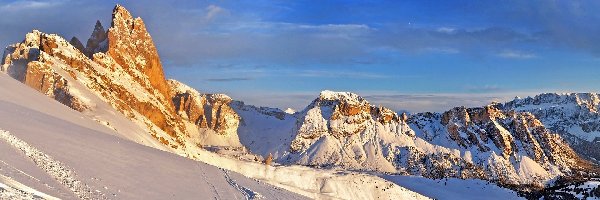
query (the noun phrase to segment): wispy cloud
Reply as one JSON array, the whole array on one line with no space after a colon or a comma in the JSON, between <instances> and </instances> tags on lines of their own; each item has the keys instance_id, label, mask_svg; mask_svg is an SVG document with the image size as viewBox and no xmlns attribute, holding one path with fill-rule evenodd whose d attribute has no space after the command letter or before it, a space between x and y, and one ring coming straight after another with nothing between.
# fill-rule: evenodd
<instances>
[{"instance_id":1,"label":"wispy cloud","mask_svg":"<svg viewBox=\"0 0 600 200\"><path fill-rule=\"evenodd\" d=\"M470 86L466 87L466 90L473 93L494 93L506 91L506 89L501 87L497 85L484 85L480 86Z\"/></svg>"},{"instance_id":2,"label":"wispy cloud","mask_svg":"<svg viewBox=\"0 0 600 200\"><path fill-rule=\"evenodd\" d=\"M212 5L207 6L206 9L206 13L205 17L207 20L211 20L218 15L228 11L223 8L215 5L210 4Z\"/></svg>"},{"instance_id":3,"label":"wispy cloud","mask_svg":"<svg viewBox=\"0 0 600 200\"><path fill-rule=\"evenodd\" d=\"M389 78L389 76L385 75L367 72L355 72L343 70L301 70L297 71L290 71L286 72L286 75L290 76L309 77L324 77L333 78L337 77L344 78L369 79L371 79Z\"/></svg>"},{"instance_id":4,"label":"wispy cloud","mask_svg":"<svg viewBox=\"0 0 600 200\"><path fill-rule=\"evenodd\" d=\"M535 54L522 52L518 51L506 50L508 51L504 51L497 54L497 56L504 58L515 59L529 59L538 57Z\"/></svg>"},{"instance_id":5,"label":"wispy cloud","mask_svg":"<svg viewBox=\"0 0 600 200\"><path fill-rule=\"evenodd\" d=\"M254 78L244 77L235 77L231 78L211 78L205 79L205 80L213 82L228 82L243 81L254 80Z\"/></svg>"},{"instance_id":6,"label":"wispy cloud","mask_svg":"<svg viewBox=\"0 0 600 200\"><path fill-rule=\"evenodd\" d=\"M455 93L437 94L396 94L392 91L365 91L357 93L365 98L373 105L379 105L387 107L396 111L404 112L405 111L412 113L425 112L443 112L458 106L477 107L487 105L493 102L504 102L512 100L517 96L523 97L536 95L536 92L512 92L484 94ZM303 110L310 102L318 97L319 92L291 92L280 92L276 93L264 92L243 92L233 93L232 96L249 104L255 105L276 107L281 109L292 108L296 110Z\"/></svg>"},{"instance_id":7,"label":"wispy cloud","mask_svg":"<svg viewBox=\"0 0 600 200\"><path fill-rule=\"evenodd\" d=\"M0 11L9 11L13 12L25 10L38 9L46 9L62 4L67 1L63 0L39 1L25 0L18 0L13 2L0 6Z\"/></svg>"},{"instance_id":8,"label":"wispy cloud","mask_svg":"<svg viewBox=\"0 0 600 200\"><path fill-rule=\"evenodd\" d=\"M527 96L534 95L537 93L519 92L507 92L505 93L475 94L465 93L429 94L379 94L365 95L364 97L373 104L386 106L398 111L405 110L412 113L421 112L443 112L455 107L461 106L472 107L477 107L487 105L493 102L505 102L511 100L516 96Z\"/></svg>"}]
</instances>

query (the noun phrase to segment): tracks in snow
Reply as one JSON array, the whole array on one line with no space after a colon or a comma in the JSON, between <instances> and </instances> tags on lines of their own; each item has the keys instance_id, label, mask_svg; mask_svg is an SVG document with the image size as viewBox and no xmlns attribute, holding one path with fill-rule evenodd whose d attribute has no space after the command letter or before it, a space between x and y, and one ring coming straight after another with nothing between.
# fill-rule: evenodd
<instances>
[{"instance_id":1,"label":"tracks in snow","mask_svg":"<svg viewBox=\"0 0 600 200\"><path fill-rule=\"evenodd\" d=\"M238 184L234 179L230 177L229 171L222 169L215 168L211 169L203 167L199 162L198 165L202 176L205 181L211 188L215 196L215 199L238 199L242 198L248 200L260 199L265 198L261 194ZM227 183L231 188L227 187ZM241 194L243 196L238 196Z\"/></svg>"},{"instance_id":2,"label":"tracks in snow","mask_svg":"<svg viewBox=\"0 0 600 200\"><path fill-rule=\"evenodd\" d=\"M223 170L224 176L229 185L230 185L239 191L245 196L247 200L256 199L260 199L264 198L262 195L257 192L251 190L238 184L229 176L229 172L225 170Z\"/></svg>"},{"instance_id":3,"label":"tracks in snow","mask_svg":"<svg viewBox=\"0 0 600 200\"><path fill-rule=\"evenodd\" d=\"M64 186L68 188L81 199L108 199L106 196L97 190L93 190L91 187L77 179L77 175L75 172L59 161L53 159L53 158L39 150L31 146L24 141L18 138L6 131L0 130L0 139L4 140L13 147L21 151L39 167Z\"/></svg>"}]
</instances>

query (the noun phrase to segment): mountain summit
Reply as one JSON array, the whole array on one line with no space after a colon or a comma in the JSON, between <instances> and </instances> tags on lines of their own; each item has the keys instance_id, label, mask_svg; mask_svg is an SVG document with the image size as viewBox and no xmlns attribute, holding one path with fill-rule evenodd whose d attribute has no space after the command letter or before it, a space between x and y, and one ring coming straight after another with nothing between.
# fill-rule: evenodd
<instances>
[{"instance_id":1,"label":"mountain summit","mask_svg":"<svg viewBox=\"0 0 600 200\"><path fill-rule=\"evenodd\" d=\"M347 92L322 91L304 110L297 111L247 105L224 94L203 94L179 81L166 79L157 49L141 17L134 18L127 9L119 5L113 9L111 26L106 30L98 20L85 46L75 37L68 41L57 35L34 30L26 35L24 41L8 46L4 51L0 70L16 80L77 111L110 129L111 134L148 146L217 165L226 165L230 169L243 171L287 187L291 184L314 197L329 197L332 192L347 198L364 191L335 188L350 181L331 181L331 177L341 177L308 168L295 166L282 169L280 165L302 165L318 168L364 171L392 175L410 175L434 179L481 179L520 191L538 190L567 178L597 175L598 145L600 134L600 96L596 94L543 94L535 97L521 98L502 104L497 103L475 108L457 107L442 113L397 113L386 107L374 105L358 94ZM244 166L231 166L232 161L213 160L215 155L207 153L205 149L252 163ZM362 174L360 180L379 181L376 189L363 192L383 196L391 186L379 187L385 181ZM301 177L297 179L264 178L275 173ZM304 174L310 174L314 184L305 184Z\"/></svg>"},{"instance_id":2,"label":"mountain summit","mask_svg":"<svg viewBox=\"0 0 600 200\"><path fill-rule=\"evenodd\" d=\"M84 113L101 123L123 134L127 138L157 148L185 154L188 148L199 148L198 139L188 138L202 138L201 134L231 133L225 130L236 129L238 120L234 112L226 112L230 101L213 95L209 104L199 104L204 109L213 110L213 104L217 106L208 119L210 126L202 126L202 122L192 121L183 110L181 106L181 91L182 83L170 84L166 80L156 47L141 18L133 18L127 9L118 4L113 10L111 27L106 31L98 20L84 49L76 37L69 42L56 34L48 34L35 30L28 34L23 42L7 47L2 62L2 70L14 78L74 109ZM132 123L123 124L122 118L131 119ZM226 139L239 144L236 137ZM119 113L110 112L115 108ZM186 124L195 124L198 126L190 126ZM208 132L199 129L208 129Z\"/></svg>"}]
</instances>

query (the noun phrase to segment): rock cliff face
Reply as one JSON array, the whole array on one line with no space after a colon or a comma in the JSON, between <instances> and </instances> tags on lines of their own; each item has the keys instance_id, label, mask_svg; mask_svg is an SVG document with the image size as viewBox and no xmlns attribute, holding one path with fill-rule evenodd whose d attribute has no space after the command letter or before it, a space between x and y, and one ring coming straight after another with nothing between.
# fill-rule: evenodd
<instances>
[{"instance_id":1,"label":"rock cliff face","mask_svg":"<svg viewBox=\"0 0 600 200\"><path fill-rule=\"evenodd\" d=\"M169 85L173 95L172 100L179 115L190 122L194 124L199 128L208 128L213 130L220 135L237 135L237 131L240 121L240 117L229 105L233 100L225 94L201 94L194 89L186 85L175 80L168 80Z\"/></svg>"},{"instance_id":2,"label":"rock cliff face","mask_svg":"<svg viewBox=\"0 0 600 200\"><path fill-rule=\"evenodd\" d=\"M289 130L293 136L288 154L278 153L275 159L279 162L325 167L337 166L349 169L368 170L417 175L433 178L455 177L484 179L510 185L530 184L542 186L546 181L559 176L572 174L574 171L587 170L579 164L585 162L576 155L566 142L557 134L545 128L541 121L528 112L503 111L499 103L477 108L458 107L443 113L419 113L409 117L404 114L399 115L387 108L374 106L358 95L349 93L325 91L303 111L295 114L297 119L295 127Z\"/></svg>"},{"instance_id":3,"label":"rock cliff face","mask_svg":"<svg viewBox=\"0 0 600 200\"><path fill-rule=\"evenodd\" d=\"M88 106L83 103L81 98L71 95L70 83L58 69L53 68L54 62L53 54L55 49L66 49L73 48L67 42L55 35L44 34L38 31L34 31L27 34L25 39L22 43L18 43L7 47L4 53L2 71L6 72L12 77L72 108L79 111L85 110Z\"/></svg>"},{"instance_id":4,"label":"rock cliff face","mask_svg":"<svg viewBox=\"0 0 600 200\"><path fill-rule=\"evenodd\" d=\"M93 57L93 54L100 52L106 52L108 48L108 40L107 42L108 37L107 33L104 28L100 21L97 21L95 25L94 29L90 37L87 41L86 48L82 49L79 50L87 56L91 58ZM127 12L123 10L119 12ZM73 45L76 47L77 49L77 45Z\"/></svg>"},{"instance_id":5,"label":"rock cliff face","mask_svg":"<svg viewBox=\"0 0 600 200\"><path fill-rule=\"evenodd\" d=\"M185 139L193 137L180 114L185 111L187 119L195 117L199 127L205 126L221 134L235 134L240 118L227 106L232 99L222 95L205 95L200 108L192 108L184 93L173 94L165 78L156 48L141 18L134 18L124 7L117 5L113 11L112 24L107 32L98 21L85 49L78 39L74 38L69 42L57 35L34 31L28 34L23 42L9 46L5 51L2 62L2 70L14 78L76 110L87 113L98 121L114 129L118 129L115 121L107 116L101 117L103 112L109 112L98 104L106 103L137 124L149 135L168 149L185 153L187 148L197 148L198 145ZM207 110L211 113L196 116L193 109ZM132 135L130 139L137 139L142 136ZM177 108L172 102L179 99ZM152 141L146 141L153 147ZM194 129L193 134L199 134Z\"/></svg>"},{"instance_id":6,"label":"rock cliff face","mask_svg":"<svg viewBox=\"0 0 600 200\"><path fill-rule=\"evenodd\" d=\"M600 138L600 97L596 94L548 94L475 108L458 107L443 113L398 114L385 107L372 105L365 99L353 93L324 91L304 111L287 113L278 109L250 106L222 94L203 94L175 80L166 80L157 50L141 18L135 18L123 7L115 6L111 26L106 32L100 21L96 23L93 33L85 46L75 37L68 41L57 35L33 31L27 34L24 41L7 47L3 54L0 70L38 91L66 105L119 132L122 137L150 146L186 155L203 146L226 146L245 147L255 154L270 155L279 163L373 171L417 175L433 178L455 177L484 179L510 185L528 184L539 185L559 176L570 175L594 166L581 159L569 146L573 146L578 153L593 161L600 160L599 142ZM131 119L131 124L122 124L121 118Z\"/></svg>"},{"instance_id":7,"label":"rock cliff face","mask_svg":"<svg viewBox=\"0 0 600 200\"><path fill-rule=\"evenodd\" d=\"M547 128L561 135L574 149L577 153L594 162L600 163L600 114L598 110L600 107L600 95L593 93L574 93L560 94L548 93L535 96L536 97L518 98L502 105L501 108L505 110L511 110L519 112L529 112L536 116Z\"/></svg>"}]
</instances>

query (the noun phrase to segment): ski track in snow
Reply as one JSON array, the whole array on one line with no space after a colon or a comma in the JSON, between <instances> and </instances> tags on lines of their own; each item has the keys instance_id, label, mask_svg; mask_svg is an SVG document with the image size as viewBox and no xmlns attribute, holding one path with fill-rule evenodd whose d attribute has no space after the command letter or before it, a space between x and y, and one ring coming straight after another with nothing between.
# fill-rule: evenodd
<instances>
[{"instance_id":1,"label":"ski track in snow","mask_svg":"<svg viewBox=\"0 0 600 200\"><path fill-rule=\"evenodd\" d=\"M28 200L33 199L31 200L44 199L40 197L28 192L11 187L2 183L0 183L0 199L2 200L7 199L5 200L12 199L19 199Z\"/></svg>"},{"instance_id":2,"label":"ski track in snow","mask_svg":"<svg viewBox=\"0 0 600 200\"><path fill-rule=\"evenodd\" d=\"M60 162L50 157L50 156L35 148L6 131L0 130L0 139L2 139L15 148L21 151L39 167L60 183L71 190L81 199L108 199L98 190L93 190L91 187L77 179L76 173Z\"/></svg>"},{"instance_id":3,"label":"ski track in snow","mask_svg":"<svg viewBox=\"0 0 600 200\"><path fill-rule=\"evenodd\" d=\"M22 174L29 178L34 180L38 182L40 182L40 180L28 174L23 171L16 168L10 165L4 161L2 160L0 160L0 163L5 165L5 166L9 167L13 170L14 170L20 174ZM0 169L1 170L2 170L1 166Z\"/></svg>"},{"instance_id":4,"label":"ski track in snow","mask_svg":"<svg viewBox=\"0 0 600 200\"><path fill-rule=\"evenodd\" d=\"M64 194L52 186L47 183L46 183L23 171L10 165L4 161L2 160L0 160L0 171L7 170L10 172L11 170L16 173L35 181L43 185L51 190L55 191L61 194ZM0 178L1 178L5 175L0 174ZM9 178L10 180L10 176L5 178ZM0 200L4 199L0 197Z\"/></svg>"},{"instance_id":5,"label":"ski track in snow","mask_svg":"<svg viewBox=\"0 0 600 200\"><path fill-rule=\"evenodd\" d=\"M0 174L0 200L7 199L14 200L18 199L23 200L43 199L44 200L61 200L57 198L38 191L34 189L22 184L11 178Z\"/></svg>"},{"instance_id":6,"label":"ski track in snow","mask_svg":"<svg viewBox=\"0 0 600 200\"><path fill-rule=\"evenodd\" d=\"M234 179L231 178L228 171L224 170L223 171L226 181L233 187L239 191L245 196L247 200L256 199L260 199L264 198L260 193L253 191L249 189L238 184L237 183Z\"/></svg>"}]
</instances>

